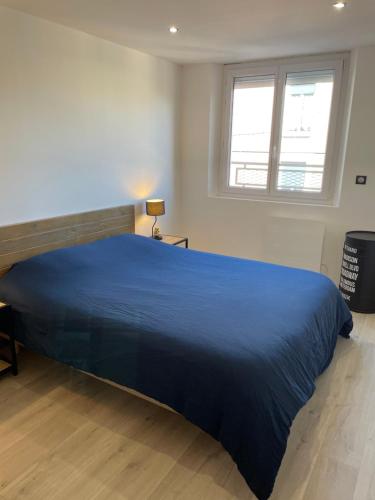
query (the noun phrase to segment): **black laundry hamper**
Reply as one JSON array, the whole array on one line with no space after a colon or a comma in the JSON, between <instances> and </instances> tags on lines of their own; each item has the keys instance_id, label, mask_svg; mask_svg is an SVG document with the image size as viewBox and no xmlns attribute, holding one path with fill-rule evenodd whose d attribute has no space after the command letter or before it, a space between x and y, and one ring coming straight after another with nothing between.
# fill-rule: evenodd
<instances>
[{"instance_id":1,"label":"black laundry hamper","mask_svg":"<svg viewBox=\"0 0 375 500\"><path fill-rule=\"evenodd\" d=\"M375 232L367 231L351 231L346 234L346 238L344 246L340 282L340 290L346 302L351 310L355 312L366 313L375 313Z\"/></svg>"}]
</instances>

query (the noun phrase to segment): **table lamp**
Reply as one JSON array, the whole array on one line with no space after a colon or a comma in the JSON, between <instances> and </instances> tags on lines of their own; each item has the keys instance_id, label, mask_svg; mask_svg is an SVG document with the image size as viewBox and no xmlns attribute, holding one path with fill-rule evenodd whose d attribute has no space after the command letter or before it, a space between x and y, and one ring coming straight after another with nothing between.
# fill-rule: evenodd
<instances>
[{"instance_id":1,"label":"table lamp","mask_svg":"<svg viewBox=\"0 0 375 500\"><path fill-rule=\"evenodd\" d=\"M160 240L162 239L159 228L155 227L157 223L157 217L165 214L165 204L164 200L160 199L152 199L146 201L146 211L147 215L156 217L154 223L152 227L152 238Z\"/></svg>"}]
</instances>

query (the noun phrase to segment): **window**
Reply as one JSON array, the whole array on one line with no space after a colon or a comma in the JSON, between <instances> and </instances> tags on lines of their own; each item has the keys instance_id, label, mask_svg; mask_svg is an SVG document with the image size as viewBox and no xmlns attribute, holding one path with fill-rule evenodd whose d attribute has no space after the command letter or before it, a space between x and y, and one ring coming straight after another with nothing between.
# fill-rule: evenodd
<instances>
[{"instance_id":1,"label":"window","mask_svg":"<svg viewBox=\"0 0 375 500\"><path fill-rule=\"evenodd\" d=\"M312 202L328 202L333 198L338 159L338 115L343 101L342 76L346 55L337 55L331 59L314 57L298 62L283 61L273 66L258 64L254 66L234 65L226 68L224 141L223 154L223 191L237 195L290 201L301 200Z\"/></svg>"}]
</instances>

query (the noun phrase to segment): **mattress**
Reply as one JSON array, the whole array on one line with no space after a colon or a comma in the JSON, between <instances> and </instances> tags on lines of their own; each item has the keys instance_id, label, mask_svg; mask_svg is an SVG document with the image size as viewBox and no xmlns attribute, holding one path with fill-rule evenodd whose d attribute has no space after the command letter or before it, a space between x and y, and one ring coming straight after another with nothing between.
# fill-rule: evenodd
<instances>
[{"instance_id":1,"label":"mattress","mask_svg":"<svg viewBox=\"0 0 375 500\"><path fill-rule=\"evenodd\" d=\"M171 407L219 441L232 457L251 489L260 500L269 498L285 451L292 422L298 412L313 394L316 380L332 360L338 335L348 337L352 327L352 317L337 288L327 277L317 273L253 261L188 250L136 235L123 235L88 244L46 253L15 265L0 281L0 298L12 306L17 339L30 349L77 368L126 386Z\"/></svg>"}]
</instances>

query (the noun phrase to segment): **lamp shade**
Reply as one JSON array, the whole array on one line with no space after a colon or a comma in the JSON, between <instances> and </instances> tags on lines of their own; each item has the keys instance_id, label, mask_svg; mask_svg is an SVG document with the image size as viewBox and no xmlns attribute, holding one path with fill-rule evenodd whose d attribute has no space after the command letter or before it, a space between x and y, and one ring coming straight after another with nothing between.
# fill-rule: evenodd
<instances>
[{"instance_id":1,"label":"lamp shade","mask_svg":"<svg viewBox=\"0 0 375 500\"><path fill-rule=\"evenodd\" d=\"M158 199L153 199L151 200L147 200L146 203L146 211L147 215L154 216L160 216L165 214L165 204L164 200Z\"/></svg>"}]
</instances>

